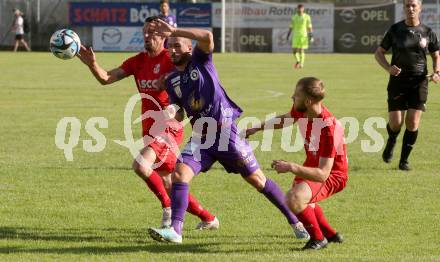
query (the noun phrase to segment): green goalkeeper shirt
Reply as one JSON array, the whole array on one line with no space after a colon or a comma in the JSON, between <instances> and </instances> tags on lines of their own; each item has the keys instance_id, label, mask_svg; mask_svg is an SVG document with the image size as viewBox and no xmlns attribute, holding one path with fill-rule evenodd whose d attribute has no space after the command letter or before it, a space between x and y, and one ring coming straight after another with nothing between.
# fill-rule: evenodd
<instances>
[{"instance_id":1,"label":"green goalkeeper shirt","mask_svg":"<svg viewBox=\"0 0 440 262\"><path fill-rule=\"evenodd\" d=\"M291 21L291 26L293 33L294 37L307 37L308 32L307 29L312 27L311 19L309 15L304 13L304 14L300 16L301 15L296 14L292 16Z\"/></svg>"}]
</instances>

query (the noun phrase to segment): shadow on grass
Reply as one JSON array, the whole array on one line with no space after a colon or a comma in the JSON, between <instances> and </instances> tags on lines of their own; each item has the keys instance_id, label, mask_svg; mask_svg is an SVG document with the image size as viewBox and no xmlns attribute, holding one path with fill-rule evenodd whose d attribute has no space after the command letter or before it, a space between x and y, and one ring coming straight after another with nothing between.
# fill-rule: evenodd
<instances>
[{"instance_id":1,"label":"shadow on grass","mask_svg":"<svg viewBox=\"0 0 440 262\"><path fill-rule=\"evenodd\" d=\"M122 240L126 242L145 243L147 234L145 230L125 229L112 228L100 229L74 228L58 229L36 228L15 227L0 227L0 239L36 240L66 242L118 242Z\"/></svg>"},{"instance_id":2,"label":"shadow on grass","mask_svg":"<svg viewBox=\"0 0 440 262\"><path fill-rule=\"evenodd\" d=\"M144 252L158 254L182 254L186 253L197 254L251 254L259 253L264 254L277 253L281 252L279 248L275 249L264 246L247 243L240 243L238 246L237 243L229 243L231 244L207 242L209 243L187 244L179 244L153 243L141 245L101 246L66 247L29 248L17 246L7 247L0 247L0 254L18 254L23 253L46 254L95 254L108 255L120 253L133 253ZM287 248L282 252L301 252L302 243L295 243L299 245L292 248Z\"/></svg>"},{"instance_id":3,"label":"shadow on grass","mask_svg":"<svg viewBox=\"0 0 440 262\"><path fill-rule=\"evenodd\" d=\"M159 243L155 242L149 238L145 230L115 228L95 229L59 229L12 227L0 227L0 240L21 240L26 241L30 240L60 242L62 243L48 243L47 247L37 248L25 247L30 244L28 243L6 247L0 247L0 254L29 253L66 254L101 254L145 252L152 253L197 253L201 254L205 253L218 254L260 252L274 252L274 247L282 246L287 244L295 250L300 248L304 243L295 241L292 235L288 239L283 235L279 236L275 235L224 235L190 234L184 243L180 245L174 244ZM86 241L83 246L77 246ZM64 245L76 245L66 247ZM289 243L290 238L293 242ZM196 241L199 243L190 243Z\"/></svg>"},{"instance_id":4,"label":"shadow on grass","mask_svg":"<svg viewBox=\"0 0 440 262\"><path fill-rule=\"evenodd\" d=\"M42 167L39 169L56 170L63 170L61 169L70 170L72 169L75 170L116 170L131 171L132 169L131 167L125 166L109 166L107 167L103 166L99 166L93 167L95 166L74 167L55 166L44 166L46 167Z\"/></svg>"},{"instance_id":5,"label":"shadow on grass","mask_svg":"<svg viewBox=\"0 0 440 262\"><path fill-rule=\"evenodd\" d=\"M146 252L153 253L214 253L218 253L215 248L210 248L210 246L220 244L213 243L172 245L174 244L162 244L139 245L127 245L106 247L98 246L70 247L59 247L37 248L25 248L16 246L10 247L0 247L0 254L29 253L59 254L103 254L128 253Z\"/></svg>"}]
</instances>

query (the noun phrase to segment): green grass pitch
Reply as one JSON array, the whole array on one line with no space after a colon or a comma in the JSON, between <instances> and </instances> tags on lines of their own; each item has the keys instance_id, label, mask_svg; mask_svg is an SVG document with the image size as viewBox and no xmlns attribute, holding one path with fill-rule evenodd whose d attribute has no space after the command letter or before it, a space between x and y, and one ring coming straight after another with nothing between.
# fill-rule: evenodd
<instances>
[{"instance_id":1,"label":"green grass pitch","mask_svg":"<svg viewBox=\"0 0 440 262\"><path fill-rule=\"evenodd\" d=\"M215 54L214 59L222 82L228 93L245 111L244 116L254 116L262 120L268 113L285 113L290 109L293 84L302 76L315 76L324 80L327 90L326 106L339 118L352 117L358 119L361 128L358 138L348 146L350 177L346 190L321 203L329 221L347 239L343 245L331 245L325 250L317 252L302 252L298 250L305 244L296 240L282 215L261 195L248 185L237 175L227 174L218 164L209 172L194 179L190 187L202 204L220 218L221 230L214 232L196 232L194 228L198 220L190 215L186 217L183 246L156 243L147 236L146 228L159 225L161 214L160 204L146 186L130 169L132 157L127 150L112 141L123 138L123 109L131 95L137 92L133 79L126 79L111 86L100 86L78 59L63 61L55 58L49 53L20 53L0 52L0 261L71 261L86 260L111 261L349 261L440 261L439 145L440 87L430 84L427 111L423 116L418 141L409 162L415 170L408 173L397 171L397 158L389 165L382 163L380 153L364 153L361 149L361 140L369 139L362 128L366 119L373 116L386 118L386 92L387 74L375 63L373 55L308 54L304 70L292 70L293 57L288 54ZM58 121L65 116L77 117L82 123L80 142L73 152L74 161L68 162L54 143L55 129ZM271 151L264 153L258 148L255 153L266 175L276 181L287 191L293 179L292 175L278 175L270 169L270 161L281 158L301 162L304 158L304 152L285 154L280 147L280 131L276 131ZM85 121L96 116L108 118L109 127L101 130L107 139L106 149L98 153L87 153L82 148L82 140L91 138L84 130ZM108 69L118 66L130 53L97 53L99 64ZM136 136L140 137L140 125L133 127ZM400 154L401 135L398 141L396 156ZM259 133L251 140L259 140L263 137ZM385 136L385 129L376 129Z\"/></svg>"}]
</instances>

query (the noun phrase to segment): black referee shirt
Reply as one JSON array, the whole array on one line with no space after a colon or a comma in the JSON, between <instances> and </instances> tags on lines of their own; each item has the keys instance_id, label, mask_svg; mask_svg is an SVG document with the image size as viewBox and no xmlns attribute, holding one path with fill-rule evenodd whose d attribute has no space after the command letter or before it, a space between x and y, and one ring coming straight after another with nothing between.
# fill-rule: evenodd
<instances>
[{"instance_id":1,"label":"black referee shirt","mask_svg":"<svg viewBox=\"0 0 440 262\"><path fill-rule=\"evenodd\" d=\"M427 61L426 56L428 53L432 53L439 50L439 43L436 34L427 26L423 24L413 27L406 25L405 21L403 20L391 26L389 30L386 33L380 45L383 49L388 50L392 47L392 56L391 65L395 65L403 70L401 71L400 76L410 76L427 75Z\"/></svg>"}]
</instances>

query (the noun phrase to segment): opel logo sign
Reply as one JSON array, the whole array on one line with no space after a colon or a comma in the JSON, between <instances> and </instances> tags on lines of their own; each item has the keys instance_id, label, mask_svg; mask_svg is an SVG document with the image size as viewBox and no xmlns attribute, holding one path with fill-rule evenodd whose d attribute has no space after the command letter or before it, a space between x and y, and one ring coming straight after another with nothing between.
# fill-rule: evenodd
<instances>
[{"instance_id":1,"label":"opel logo sign","mask_svg":"<svg viewBox=\"0 0 440 262\"><path fill-rule=\"evenodd\" d=\"M352 9L343 9L339 14L339 15L344 23L353 23L356 18L356 14L354 10Z\"/></svg>"},{"instance_id":2,"label":"opel logo sign","mask_svg":"<svg viewBox=\"0 0 440 262\"><path fill-rule=\"evenodd\" d=\"M354 34L350 33L344 33L339 39L340 42L343 47L348 48L352 48L356 43L356 36Z\"/></svg>"},{"instance_id":3,"label":"opel logo sign","mask_svg":"<svg viewBox=\"0 0 440 262\"><path fill-rule=\"evenodd\" d=\"M104 43L110 45L114 45L119 44L122 38L122 34L121 31L117 28L107 28L103 30L101 38Z\"/></svg>"}]
</instances>

